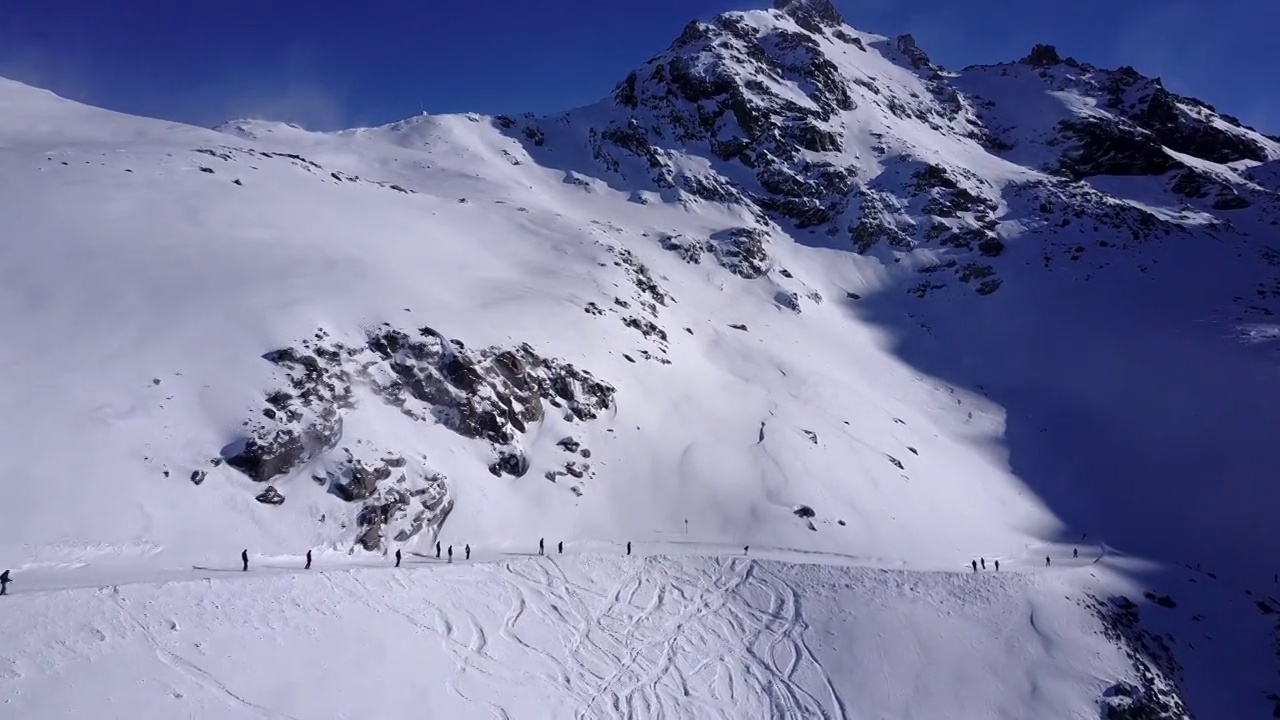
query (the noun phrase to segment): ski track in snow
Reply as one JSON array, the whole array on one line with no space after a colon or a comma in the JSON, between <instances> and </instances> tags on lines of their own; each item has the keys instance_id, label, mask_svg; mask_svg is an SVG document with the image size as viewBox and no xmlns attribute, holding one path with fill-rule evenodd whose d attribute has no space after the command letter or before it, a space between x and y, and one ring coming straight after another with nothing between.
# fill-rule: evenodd
<instances>
[{"instance_id":1,"label":"ski track in snow","mask_svg":"<svg viewBox=\"0 0 1280 720\"><path fill-rule=\"evenodd\" d=\"M103 612L119 643L138 636L166 670L196 688L208 716L299 720L316 715L262 699L233 668L195 659L170 636L157 634L164 624L174 632L201 621L184 617L180 598L214 612L214 618L240 617L285 643L315 614L345 616L342 608L362 608L401 629L381 631L423 654L434 645L447 661L413 683L440 686L451 700L433 699L466 717L521 718L814 718L847 720L859 702L847 694L854 677L826 666L832 656L803 608L815 602L829 622L833 588L866 584L859 572L902 576L902 572L816 564L805 554L761 547L758 552L801 564L743 556L724 546L684 543L687 557L652 554L680 543L637 544L635 557L568 554L534 558L478 553L472 562L414 562L399 569L353 564L288 570L279 562L249 571L181 578L161 573L95 589L47 577L45 589L15 584L13 598L28 615L65 602L75 603L87 618ZM1092 561L1064 561L1045 571L1031 559L1006 561L1010 572L989 573L987 582L1020 584L1085 570ZM961 572L907 572L943 585L979 580ZM0 691L22 698L23 670L0 675ZM848 579L826 588L805 574L848 573ZM1052 656L1057 650L1045 630L1032 622L1033 637ZM0 659L19 669L27 664L20 653ZM94 630L95 646L111 644L102 630ZM266 593L250 591L264 582L276 589ZM840 642L859 642L856 632ZM293 591L300 582L312 590Z\"/></svg>"}]
</instances>

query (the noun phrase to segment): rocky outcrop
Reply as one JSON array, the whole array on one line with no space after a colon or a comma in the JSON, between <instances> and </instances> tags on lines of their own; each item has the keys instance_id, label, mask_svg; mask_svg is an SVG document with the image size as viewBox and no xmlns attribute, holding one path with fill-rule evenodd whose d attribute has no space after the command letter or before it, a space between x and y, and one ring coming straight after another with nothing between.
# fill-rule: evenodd
<instances>
[{"instance_id":1,"label":"rocky outcrop","mask_svg":"<svg viewBox=\"0 0 1280 720\"><path fill-rule=\"evenodd\" d=\"M314 480L345 501L356 504L357 543L367 550L378 550L389 540L403 543L427 527L438 528L443 524L453 506L446 479L442 474L433 471L423 462L390 453L376 452L366 444L343 448L327 457L320 471L313 475Z\"/></svg>"},{"instance_id":2,"label":"rocky outcrop","mask_svg":"<svg viewBox=\"0 0 1280 720\"><path fill-rule=\"evenodd\" d=\"M256 501L263 504L278 506L285 502L285 496L278 491L274 486L268 485L264 490L255 497Z\"/></svg>"},{"instance_id":3,"label":"rocky outcrop","mask_svg":"<svg viewBox=\"0 0 1280 720\"><path fill-rule=\"evenodd\" d=\"M439 528L453 506L446 478L409 454L376 449L363 439L344 437L343 416L356 410L355 390L359 385L412 420L442 425L463 437L488 442L495 456L488 469L498 475L522 476L530 467L519 437L543 418L547 406L559 411L570 422L592 421L613 403L614 388L569 363L539 355L531 346L474 350L425 326L412 333L385 325L367 332L363 345L348 345L334 341L322 330L296 348L281 349L263 356L283 371L286 386L269 393L257 418L246 424L246 436L223 451L226 462L259 483L287 475L306 464L317 468L312 476L316 483L354 506L358 544L367 549L379 548L388 540L403 542L428 527ZM271 487L258 497L261 502L278 505L284 498Z\"/></svg>"},{"instance_id":4,"label":"rocky outcrop","mask_svg":"<svg viewBox=\"0 0 1280 720\"><path fill-rule=\"evenodd\" d=\"M819 33L839 28L844 24L843 17L829 0L773 0L773 7L785 13L794 19L798 25L810 32Z\"/></svg>"},{"instance_id":5,"label":"rocky outcrop","mask_svg":"<svg viewBox=\"0 0 1280 720\"><path fill-rule=\"evenodd\" d=\"M1106 689L1099 700L1102 717L1108 720L1191 720L1178 686L1182 669L1174 656L1169 640L1142 628L1138 606L1123 595L1105 600L1094 598L1092 608L1102 625L1104 635L1124 651L1132 664L1135 680L1118 680Z\"/></svg>"}]
</instances>

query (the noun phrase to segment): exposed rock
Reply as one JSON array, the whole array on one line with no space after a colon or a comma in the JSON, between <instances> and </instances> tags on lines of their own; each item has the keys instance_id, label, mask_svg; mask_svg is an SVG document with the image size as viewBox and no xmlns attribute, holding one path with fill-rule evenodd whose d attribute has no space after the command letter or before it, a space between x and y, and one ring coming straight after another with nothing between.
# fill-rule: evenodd
<instances>
[{"instance_id":1,"label":"exposed rock","mask_svg":"<svg viewBox=\"0 0 1280 720\"><path fill-rule=\"evenodd\" d=\"M773 7L787 14L797 21L798 25L811 32L820 33L827 29L839 28L844 22L843 18L829 0L773 0Z\"/></svg>"},{"instance_id":2,"label":"exposed rock","mask_svg":"<svg viewBox=\"0 0 1280 720\"><path fill-rule=\"evenodd\" d=\"M802 312L799 295L797 293L788 291L779 291L774 298L775 302L781 306L798 314Z\"/></svg>"},{"instance_id":3,"label":"exposed rock","mask_svg":"<svg viewBox=\"0 0 1280 720\"><path fill-rule=\"evenodd\" d=\"M926 53L918 47L914 38L911 34L904 34L897 37L895 41L895 47L908 61L912 67L918 70L934 69L933 64Z\"/></svg>"},{"instance_id":4,"label":"exposed rock","mask_svg":"<svg viewBox=\"0 0 1280 720\"><path fill-rule=\"evenodd\" d=\"M191 473L190 478L191 482L197 486L203 483L207 476L207 472L203 470L196 470Z\"/></svg>"},{"instance_id":5,"label":"exposed rock","mask_svg":"<svg viewBox=\"0 0 1280 720\"><path fill-rule=\"evenodd\" d=\"M1042 67L1060 64L1062 61L1055 47L1051 45L1043 44L1035 44L1030 52L1021 62L1034 67Z\"/></svg>"},{"instance_id":6,"label":"exposed rock","mask_svg":"<svg viewBox=\"0 0 1280 720\"><path fill-rule=\"evenodd\" d=\"M1102 623L1104 635L1123 650L1132 664L1136 677L1136 682L1119 681L1110 686L1100 699L1102 717L1108 720L1190 720L1190 716L1181 697L1178 686L1181 670L1166 639L1141 628L1138 605L1123 596L1117 596L1105 601L1094 598L1092 610Z\"/></svg>"},{"instance_id":7,"label":"exposed rock","mask_svg":"<svg viewBox=\"0 0 1280 720\"><path fill-rule=\"evenodd\" d=\"M521 452L504 451L499 454L497 460L490 464L488 469L493 475L498 476L505 474L517 477L521 477L526 474L529 468L529 463L527 459Z\"/></svg>"},{"instance_id":8,"label":"exposed rock","mask_svg":"<svg viewBox=\"0 0 1280 720\"><path fill-rule=\"evenodd\" d=\"M810 507L805 505L798 505L793 511L796 516L805 519L810 519L815 517L816 515L815 511Z\"/></svg>"},{"instance_id":9,"label":"exposed rock","mask_svg":"<svg viewBox=\"0 0 1280 720\"><path fill-rule=\"evenodd\" d=\"M750 279L761 277L768 269L769 257L766 247L768 233L760 228L740 227L717 232L711 236L710 250L722 266L743 278Z\"/></svg>"},{"instance_id":10,"label":"exposed rock","mask_svg":"<svg viewBox=\"0 0 1280 720\"><path fill-rule=\"evenodd\" d=\"M571 437L565 437L558 441L556 444L568 452L573 453L578 451L580 447L579 441Z\"/></svg>"},{"instance_id":11,"label":"exposed rock","mask_svg":"<svg viewBox=\"0 0 1280 720\"><path fill-rule=\"evenodd\" d=\"M355 408L355 386L359 384L412 420L439 423L462 436L491 442L495 455L490 472L520 476L530 467L518 437L543 417L545 404L559 409L568 421L591 421L612 404L614 388L568 363L542 357L529 346L469 350L461 341L447 339L428 327L412 335L387 325L369 331L364 345L349 346L329 341L323 330L297 348L279 350L264 356L284 371L288 388L269 392L257 418L247 423L248 437L223 450L227 462L260 483L289 473L305 464L320 461L313 479L343 499L357 505L358 545L374 549L393 536L403 542L427 527L440 527L452 506L446 479L419 461L395 452L377 451L357 440L333 452L343 439L343 414Z\"/></svg>"},{"instance_id":12,"label":"exposed rock","mask_svg":"<svg viewBox=\"0 0 1280 720\"><path fill-rule=\"evenodd\" d=\"M264 490L255 497L255 500L261 503L276 506L283 504L286 498L272 485L268 485Z\"/></svg>"}]
</instances>

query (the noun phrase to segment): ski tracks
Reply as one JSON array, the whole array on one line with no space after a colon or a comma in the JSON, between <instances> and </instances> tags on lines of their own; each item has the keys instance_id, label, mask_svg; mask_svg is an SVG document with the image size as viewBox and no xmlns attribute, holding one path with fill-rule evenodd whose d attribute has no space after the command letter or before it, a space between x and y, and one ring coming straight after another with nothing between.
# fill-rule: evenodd
<instances>
[{"instance_id":1,"label":"ski tracks","mask_svg":"<svg viewBox=\"0 0 1280 720\"><path fill-rule=\"evenodd\" d=\"M525 717L532 713L555 718L687 718L731 720L784 717L848 720L841 698L804 637L807 631L797 590L764 566L744 558L709 558L692 565L650 557L629 559L607 586L588 576L570 577L554 558L492 566L488 572L461 582L447 603L408 605L370 589L357 577L340 582L340 590L359 592L372 607L401 616L415 628L439 638L455 660L456 670L444 683L454 697L497 718ZM528 702L505 708L478 699L509 697L517 686L547 700L531 707Z\"/></svg>"},{"instance_id":2,"label":"ski tracks","mask_svg":"<svg viewBox=\"0 0 1280 720\"><path fill-rule=\"evenodd\" d=\"M234 706L248 711L251 715L269 720L299 720L292 716L255 703L236 693L210 673L192 661L169 649L151 630L144 621L128 608L125 601L117 594L113 594L113 598L123 618L139 630L151 645L158 659L164 664L190 679L216 696L225 698Z\"/></svg>"}]
</instances>

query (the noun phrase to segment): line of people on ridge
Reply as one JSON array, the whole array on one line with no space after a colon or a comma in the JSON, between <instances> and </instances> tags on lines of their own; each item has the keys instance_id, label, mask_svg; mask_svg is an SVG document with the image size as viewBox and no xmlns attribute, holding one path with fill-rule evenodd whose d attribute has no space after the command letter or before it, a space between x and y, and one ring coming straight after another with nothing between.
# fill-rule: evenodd
<instances>
[{"instance_id":1,"label":"line of people on ridge","mask_svg":"<svg viewBox=\"0 0 1280 720\"><path fill-rule=\"evenodd\" d=\"M973 572L978 572L980 567L984 571L986 568L985 557L970 561ZM993 562L995 571L1000 571L1000 561L996 558ZM1051 556L1045 555L1045 567L1051 567ZM1073 548L1072 555L1073 559L1078 559L1079 555L1078 548Z\"/></svg>"},{"instance_id":2,"label":"line of people on ridge","mask_svg":"<svg viewBox=\"0 0 1280 720\"><path fill-rule=\"evenodd\" d=\"M443 550L448 563L453 561L454 549L451 544L446 548L437 540L435 547L435 559L441 559ZM248 549L243 549L241 555L242 571L247 571L249 564ZM312 551L308 550L305 555L304 569L311 569L313 560ZM395 561L395 567L400 567L402 562L402 551L398 549L394 553ZM545 555L545 538L539 538L538 555ZM467 543L464 547L464 559L469 560L471 556L471 546ZM564 542L560 541L557 545L557 554L564 554ZM632 555L632 542L628 541L626 545L626 555ZM744 546L744 556L749 550L749 546ZM4 578L7 583L8 571L4 572Z\"/></svg>"},{"instance_id":3,"label":"line of people on ridge","mask_svg":"<svg viewBox=\"0 0 1280 720\"><path fill-rule=\"evenodd\" d=\"M0 595L7 595L7 588L11 580L9 570L4 570L0 575ZM973 572L986 569L985 557L970 561ZM248 549L244 549L241 554L242 570L247 572L249 565ZM305 555L305 562L304 569L311 569L313 560L312 551L308 550ZM436 541L435 554L436 559L442 559L442 553L445 549L441 542ZM394 553L395 561L395 567L400 567L402 562L402 551L398 549ZM452 545L448 545L445 556L450 564L453 560L454 550ZM545 555L545 538L539 538L538 555ZM464 560L469 560L471 556L471 548L469 544L464 544ZM561 540L557 545L557 554L564 554L564 544ZM632 555L632 542L628 541L626 545L626 555ZM993 563L995 571L1000 571L1000 561L996 559ZM1045 559L1045 567L1051 566L1051 557L1047 555ZM1079 558L1078 548L1073 548L1072 558ZM744 545L743 550L744 556L749 554L749 545Z\"/></svg>"}]
</instances>

